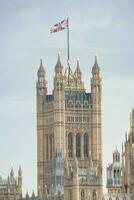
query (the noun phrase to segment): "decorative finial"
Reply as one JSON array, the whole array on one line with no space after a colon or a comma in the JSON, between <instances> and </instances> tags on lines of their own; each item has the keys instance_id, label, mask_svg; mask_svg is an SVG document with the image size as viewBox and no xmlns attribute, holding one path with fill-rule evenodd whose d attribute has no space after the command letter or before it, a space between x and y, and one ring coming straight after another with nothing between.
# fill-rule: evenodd
<instances>
[{"instance_id":1,"label":"decorative finial","mask_svg":"<svg viewBox=\"0 0 134 200\"><path fill-rule=\"evenodd\" d=\"M43 59L44 58L40 57L40 67L43 66Z\"/></svg>"},{"instance_id":2,"label":"decorative finial","mask_svg":"<svg viewBox=\"0 0 134 200\"><path fill-rule=\"evenodd\" d=\"M80 60L81 59L77 58L77 68L79 68Z\"/></svg>"},{"instance_id":3,"label":"decorative finial","mask_svg":"<svg viewBox=\"0 0 134 200\"><path fill-rule=\"evenodd\" d=\"M125 137L127 143L127 132L126 130Z\"/></svg>"},{"instance_id":4,"label":"decorative finial","mask_svg":"<svg viewBox=\"0 0 134 200\"><path fill-rule=\"evenodd\" d=\"M22 176L22 172L21 165L19 165L18 175L21 176Z\"/></svg>"},{"instance_id":5,"label":"decorative finial","mask_svg":"<svg viewBox=\"0 0 134 200\"><path fill-rule=\"evenodd\" d=\"M14 177L14 174L13 167L11 167L10 177Z\"/></svg>"},{"instance_id":6,"label":"decorative finial","mask_svg":"<svg viewBox=\"0 0 134 200\"><path fill-rule=\"evenodd\" d=\"M58 54L58 60L60 63L60 56L61 54L59 49Z\"/></svg>"},{"instance_id":7,"label":"decorative finial","mask_svg":"<svg viewBox=\"0 0 134 200\"><path fill-rule=\"evenodd\" d=\"M95 55L95 64L97 64L97 55L95 53L94 57Z\"/></svg>"}]
</instances>

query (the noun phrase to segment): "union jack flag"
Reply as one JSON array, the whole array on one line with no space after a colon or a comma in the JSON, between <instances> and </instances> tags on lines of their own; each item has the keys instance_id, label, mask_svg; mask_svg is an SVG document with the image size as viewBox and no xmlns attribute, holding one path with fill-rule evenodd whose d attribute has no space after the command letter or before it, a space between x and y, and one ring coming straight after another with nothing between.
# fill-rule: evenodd
<instances>
[{"instance_id":1,"label":"union jack flag","mask_svg":"<svg viewBox=\"0 0 134 200\"><path fill-rule=\"evenodd\" d=\"M54 25L50 30L51 33L57 32L65 29L68 28L68 19L65 19L60 22Z\"/></svg>"}]
</instances>

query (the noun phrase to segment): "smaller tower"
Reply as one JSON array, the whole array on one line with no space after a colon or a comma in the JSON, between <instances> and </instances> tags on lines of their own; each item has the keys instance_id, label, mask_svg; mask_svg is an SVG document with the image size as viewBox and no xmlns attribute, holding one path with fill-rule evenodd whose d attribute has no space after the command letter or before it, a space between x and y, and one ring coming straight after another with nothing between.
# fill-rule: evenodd
<instances>
[{"instance_id":1,"label":"smaller tower","mask_svg":"<svg viewBox=\"0 0 134 200\"><path fill-rule=\"evenodd\" d=\"M22 193L22 171L21 166L19 166L18 175L18 189L20 193L21 195Z\"/></svg>"},{"instance_id":2,"label":"smaller tower","mask_svg":"<svg viewBox=\"0 0 134 200\"><path fill-rule=\"evenodd\" d=\"M97 165L101 163L102 165L102 141L101 124L101 102L102 90L102 86L101 82L102 82L100 75L100 68L97 61L97 56L95 56L95 60L94 64L92 68L91 88L91 100L92 106L91 104L92 110L92 153L91 151L93 162L96 166Z\"/></svg>"},{"instance_id":3,"label":"smaller tower","mask_svg":"<svg viewBox=\"0 0 134 200\"><path fill-rule=\"evenodd\" d=\"M55 195L59 193L62 194L63 194L64 190L63 192L64 182L63 183L64 179L64 162L62 157L62 153L59 145L56 146L56 147L54 159L53 163L52 176L52 193L56 194Z\"/></svg>"},{"instance_id":4,"label":"smaller tower","mask_svg":"<svg viewBox=\"0 0 134 200\"><path fill-rule=\"evenodd\" d=\"M54 86L54 133L55 143L54 150L56 147L56 145L60 145L60 148L63 156L64 158L65 152L65 125L64 127L65 121L65 115L64 111L65 107L65 101L64 84L63 67L60 57L60 53L58 53L58 57L57 62L55 66Z\"/></svg>"},{"instance_id":5,"label":"smaller tower","mask_svg":"<svg viewBox=\"0 0 134 200\"><path fill-rule=\"evenodd\" d=\"M13 181L14 179L14 172L13 167L11 167L10 176L10 180Z\"/></svg>"},{"instance_id":6,"label":"smaller tower","mask_svg":"<svg viewBox=\"0 0 134 200\"><path fill-rule=\"evenodd\" d=\"M55 74L54 83L54 87L56 91L60 91L63 90L63 67L61 63L60 56L60 52L58 52L58 57L57 62L55 66Z\"/></svg>"},{"instance_id":7,"label":"smaller tower","mask_svg":"<svg viewBox=\"0 0 134 200\"><path fill-rule=\"evenodd\" d=\"M75 79L76 83L75 82L77 90L79 87L79 89L83 89L84 87L84 83L82 81L82 72L81 72L79 59L77 59L77 64L74 74Z\"/></svg>"},{"instance_id":8,"label":"smaller tower","mask_svg":"<svg viewBox=\"0 0 134 200\"><path fill-rule=\"evenodd\" d=\"M113 163L108 166L107 169L107 183L108 193L121 193L122 183L122 165L120 161L120 154L118 150L116 149L113 154Z\"/></svg>"},{"instance_id":9,"label":"smaller tower","mask_svg":"<svg viewBox=\"0 0 134 200\"><path fill-rule=\"evenodd\" d=\"M42 57L40 60L40 66L38 72L38 77L37 86L39 94L43 94L42 95L45 93L47 93L47 89L46 84L47 83L45 79L45 70L43 64Z\"/></svg>"},{"instance_id":10,"label":"smaller tower","mask_svg":"<svg viewBox=\"0 0 134 200\"><path fill-rule=\"evenodd\" d=\"M38 78L36 85L37 95L37 147L38 151L37 156L37 161L38 179L37 177L38 183L38 195L41 196L44 192L45 188L44 187L44 161L45 157L44 152L44 147L45 143L44 138L44 111L46 98L47 92L47 83L45 77L45 70L44 68L42 59L40 59L40 64L39 69L37 74ZM41 177L43 178L40 178Z\"/></svg>"}]
</instances>

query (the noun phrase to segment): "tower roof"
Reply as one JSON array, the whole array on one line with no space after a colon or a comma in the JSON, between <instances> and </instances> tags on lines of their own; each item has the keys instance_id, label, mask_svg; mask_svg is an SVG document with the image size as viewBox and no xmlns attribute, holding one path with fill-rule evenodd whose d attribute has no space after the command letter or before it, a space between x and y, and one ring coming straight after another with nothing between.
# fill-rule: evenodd
<instances>
[{"instance_id":1,"label":"tower roof","mask_svg":"<svg viewBox=\"0 0 134 200\"><path fill-rule=\"evenodd\" d=\"M100 68L98 64L97 57L95 54L95 60L92 70L92 74L99 74Z\"/></svg>"},{"instance_id":2,"label":"tower roof","mask_svg":"<svg viewBox=\"0 0 134 200\"><path fill-rule=\"evenodd\" d=\"M57 62L55 66L55 70L57 68L63 68L62 64L61 63L60 54L60 50L58 53Z\"/></svg>"},{"instance_id":3,"label":"tower roof","mask_svg":"<svg viewBox=\"0 0 134 200\"><path fill-rule=\"evenodd\" d=\"M14 177L14 174L13 167L11 167L10 177Z\"/></svg>"},{"instance_id":4,"label":"tower roof","mask_svg":"<svg viewBox=\"0 0 134 200\"><path fill-rule=\"evenodd\" d=\"M83 73L81 71L80 68L80 63L78 58L77 60L77 64L76 69L74 73L74 74L76 78Z\"/></svg>"},{"instance_id":5,"label":"tower roof","mask_svg":"<svg viewBox=\"0 0 134 200\"><path fill-rule=\"evenodd\" d=\"M38 76L44 76L45 74L45 70L43 64L43 60L44 59L40 58L40 66L38 72Z\"/></svg>"},{"instance_id":6,"label":"tower roof","mask_svg":"<svg viewBox=\"0 0 134 200\"><path fill-rule=\"evenodd\" d=\"M19 166L18 175L18 176L22 176L22 171L21 166Z\"/></svg>"}]
</instances>

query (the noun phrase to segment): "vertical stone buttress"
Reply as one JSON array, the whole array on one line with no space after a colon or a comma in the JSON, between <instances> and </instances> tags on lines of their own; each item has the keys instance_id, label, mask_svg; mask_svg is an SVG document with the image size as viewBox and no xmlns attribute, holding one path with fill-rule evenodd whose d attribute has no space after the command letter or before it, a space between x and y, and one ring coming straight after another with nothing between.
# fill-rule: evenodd
<instances>
[{"instance_id":1,"label":"vertical stone buttress","mask_svg":"<svg viewBox=\"0 0 134 200\"><path fill-rule=\"evenodd\" d=\"M96 164L101 161L102 161L102 139L101 122L101 105L102 87L100 73L100 69L97 62L97 58L95 55L95 61L94 65L92 69L91 87L91 96L92 100L91 104L92 116L92 158L95 164L96 162Z\"/></svg>"},{"instance_id":2,"label":"vertical stone buttress","mask_svg":"<svg viewBox=\"0 0 134 200\"><path fill-rule=\"evenodd\" d=\"M37 183L38 189L37 187L38 193L38 195L41 196L45 193L45 190L44 185L45 187L44 180L44 163L45 155L44 149L45 151L44 145L45 147L44 134L44 104L45 98L44 98L47 93L47 90L45 76L45 71L43 66L42 59L40 61L40 66L38 72L38 79L36 84L37 96Z\"/></svg>"},{"instance_id":3,"label":"vertical stone buttress","mask_svg":"<svg viewBox=\"0 0 134 200\"><path fill-rule=\"evenodd\" d=\"M55 68L54 86L54 143L55 145L59 144L60 148L62 151L63 158L65 158L66 151L65 146L65 93L64 89L63 72L63 67L60 60L60 53L58 53L58 59ZM55 150L55 147L54 148Z\"/></svg>"}]
</instances>

